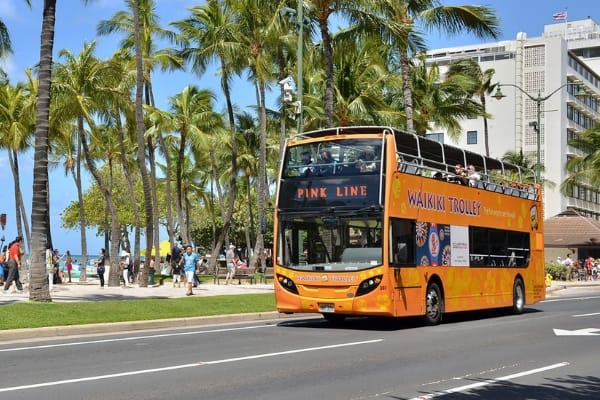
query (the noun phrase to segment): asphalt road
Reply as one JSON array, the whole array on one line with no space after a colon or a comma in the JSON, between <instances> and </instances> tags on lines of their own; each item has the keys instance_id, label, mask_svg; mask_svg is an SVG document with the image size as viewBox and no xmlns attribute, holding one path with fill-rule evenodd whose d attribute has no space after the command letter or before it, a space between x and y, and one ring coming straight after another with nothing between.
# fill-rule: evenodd
<instances>
[{"instance_id":1,"label":"asphalt road","mask_svg":"<svg viewBox=\"0 0 600 400\"><path fill-rule=\"evenodd\" d=\"M441 326L424 327L415 319L394 320L354 319L340 326L331 325L320 318L271 320L148 331L32 341L26 343L0 344L0 399L100 399L105 400L122 399L287 399L443 399L557 399L592 400L600 397L600 375L597 352L600 340L600 288L571 288L558 293L519 316L496 312L462 313L449 316Z\"/></svg>"}]
</instances>

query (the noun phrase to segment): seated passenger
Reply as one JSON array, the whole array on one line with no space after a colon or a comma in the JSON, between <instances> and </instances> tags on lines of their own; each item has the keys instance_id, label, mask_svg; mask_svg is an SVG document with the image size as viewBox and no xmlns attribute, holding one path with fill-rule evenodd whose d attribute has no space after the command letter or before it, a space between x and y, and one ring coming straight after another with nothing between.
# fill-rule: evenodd
<instances>
[{"instance_id":1,"label":"seated passenger","mask_svg":"<svg viewBox=\"0 0 600 400\"><path fill-rule=\"evenodd\" d=\"M375 152L372 146L367 146L360 156L356 163L357 167L361 173L372 172L377 171L378 167L378 162L375 156Z\"/></svg>"},{"instance_id":2,"label":"seated passenger","mask_svg":"<svg viewBox=\"0 0 600 400\"><path fill-rule=\"evenodd\" d=\"M319 173L320 176L335 175L337 171L337 162L333 158L331 152L328 150L322 150L320 154Z\"/></svg>"},{"instance_id":3,"label":"seated passenger","mask_svg":"<svg viewBox=\"0 0 600 400\"><path fill-rule=\"evenodd\" d=\"M299 171L301 176L308 176L314 172L314 164L312 161L311 155L309 151L305 151L301 153L301 163L302 167L300 167Z\"/></svg>"},{"instance_id":4,"label":"seated passenger","mask_svg":"<svg viewBox=\"0 0 600 400\"><path fill-rule=\"evenodd\" d=\"M477 186L477 181L481 180L481 175L476 171L474 166L473 165L469 165L467 169L467 176L469 180L469 186L473 187Z\"/></svg>"},{"instance_id":5,"label":"seated passenger","mask_svg":"<svg viewBox=\"0 0 600 400\"><path fill-rule=\"evenodd\" d=\"M455 168L454 175L449 175L447 181L465 185L467 184L467 177L466 172L461 163L457 164L456 164Z\"/></svg>"}]
</instances>

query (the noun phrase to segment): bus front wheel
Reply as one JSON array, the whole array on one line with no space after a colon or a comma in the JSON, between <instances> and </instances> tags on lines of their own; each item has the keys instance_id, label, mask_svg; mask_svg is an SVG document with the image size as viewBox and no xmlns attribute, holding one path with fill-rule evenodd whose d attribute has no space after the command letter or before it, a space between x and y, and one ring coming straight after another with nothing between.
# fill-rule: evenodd
<instances>
[{"instance_id":1,"label":"bus front wheel","mask_svg":"<svg viewBox=\"0 0 600 400\"><path fill-rule=\"evenodd\" d=\"M513 313L517 314L521 314L524 310L525 302L525 294L524 285L521 279L517 278L514 283L513 288L513 305L512 309Z\"/></svg>"},{"instance_id":2,"label":"bus front wheel","mask_svg":"<svg viewBox=\"0 0 600 400\"><path fill-rule=\"evenodd\" d=\"M437 325L441 322L442 316L443 306L443 301L440 288L437 283L433 282L428 285L426 293L426 302L425 323L428 325Z\"/></svg>"}]
</instances>

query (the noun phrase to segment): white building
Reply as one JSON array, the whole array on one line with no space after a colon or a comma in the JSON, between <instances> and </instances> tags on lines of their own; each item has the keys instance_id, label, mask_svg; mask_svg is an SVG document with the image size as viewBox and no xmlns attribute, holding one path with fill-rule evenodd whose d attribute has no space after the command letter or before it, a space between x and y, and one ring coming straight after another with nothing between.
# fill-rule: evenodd
<instances>
[{"instance_id":1,"label":"white building","mask_svg":"<svg viewBox=\"0 0 600 400\"><path fill-rule=\"evenodd\" d=\"M535 163L538 155L537 106L540 107L539 156L544 168L543 177L556 185L545 185L545 218L553 216L568 208L577 209L581 214L600 219L600 187L575 187L568 196L561 195L559 187L566 177L565 165L569 157L580 153L567 142L576 135L600 122L599 102L600 96L600 27L590 18L583 20L546 25L542 37L528 38L526 33L520 32L515 40L443 49L432 50L427 53L428 63L437 62L442 72L450 61L465 58L471 58L479 62L482 70L495 69L493 81L501 84L501 90L505 97L497 101L492 95L486 98L486 110L492 117L488 122L490 156L501 158L506 151L521 151ZM485 153L483 118L463 121L464 133L456 144L468 150ZM453 143L445 134L444 142ZM580 95L583 88L585 95Z\"/></svg>"}]
</instances>

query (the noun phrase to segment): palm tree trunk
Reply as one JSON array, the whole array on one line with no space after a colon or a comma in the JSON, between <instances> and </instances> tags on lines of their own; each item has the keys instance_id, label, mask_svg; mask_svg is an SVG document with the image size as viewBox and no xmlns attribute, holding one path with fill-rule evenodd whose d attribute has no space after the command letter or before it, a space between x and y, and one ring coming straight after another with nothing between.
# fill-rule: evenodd
<instances>
[{"instance_id":1,"label":"palm tree trunk","mask_svg":"<svg viewBox=\"0 0 600 400\"><path fill-rule=\"evenodd\" d=\"M334 68L333 51L331 43L331 36L328 29L328 23L327 25L328 18L320 18L320 25L321 35L326 66L326 80L324 104L325 108L324 113L324 128L328 128L332 126L333 122L334 98Z\"/></svg>"},{"instance_id":2,"label":"palm tree trunk","mask_svg":"<svg viewBox=\"0 0 600 400\"><path fill-rule=\"evenodd\" d=\"M87 257L87 241L86 234L85 211L83 200L83 194L81 182L81 147L82 147L80 135L77 135L77 149L76 172L72 170L72 175L75 182L79 206L79 217L80 233L82 257L81 267L81 271L79 280L83 282L86 281Z\"/></svg>"},{"instance_id":3,"label":"palm tree trunk","mask_svg":"<svg viewBox=\"0 0 600 400\"><path fill-rule=\"evenodd\" d=\"M35 137L32 209L31 222L32 222L31 249L30 255L31 261L30 272L29 297L31 301L51 301L48 283L45 261L45 254L47 238L49 209L47 187L48 189L48 144L52 57L53 50L56 4L56 0L44 0L43 13L39 70L39 87L38 92Z\"/></svg>"},{"instance_id":4,"label":"palm tree trunk","mask_svg":"<svg viewBox=\"0 0 600 400\"><path fill-rule=\"evenodd\" d=\"M484 114L483 120L484 124L484 141L486 154L489 158L489 139L488 122L486 117L485 116L486 110L486 106L485 93L482 93L480 97L480 101L482 106L482 110Z\"/></svg>"},{"instance_id":5,"label":"palm tree trunk","mask_svg":"<svg viewBox=\"0 0 600 400\"><path fill-rule=\"evenodd\" d=\"M400 53L400 64L402 79L402 83L404 100L406 120L406 129L407 133L411 134L415 134L413 111L414 111L412 93L411 86L410 69L407 51L401 48Z\"/></svg>"},{"instance_id":6,"label":"palm tree trunk","mask_svg":"<svg viewBox=\"0 0 600 400\"><path fill-rule=\"evenodd\" d=\"M136 86L135 109L136 131L138 150L138 160L143 186L145 207L146 241L146 249L145 260L150 260L154 234L152 196L152 189L148 172L146 165L145 146L144 133L145 133L143 117L143 91L144 85L143 62L140 33L142 25L139 16L140 1L136 0L133 4L135 49L136 67Z\"/></svg>"}]
</instances>

